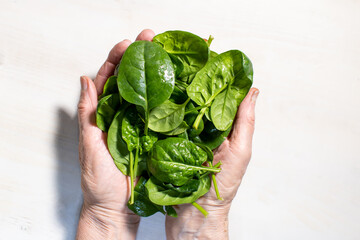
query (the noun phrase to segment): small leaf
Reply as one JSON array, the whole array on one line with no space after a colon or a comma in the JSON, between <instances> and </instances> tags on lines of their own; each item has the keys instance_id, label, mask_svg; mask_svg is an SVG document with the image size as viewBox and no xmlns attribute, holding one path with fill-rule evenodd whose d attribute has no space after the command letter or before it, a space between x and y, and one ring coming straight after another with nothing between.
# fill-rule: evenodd
<instances>
[{"instance_id":1,"label":"small leaf","mask_svg":"<svg viewBox=\"0 0 360 240\"><path fill-rule=\"evenodd\" d=\"M141 177L138 182L134 189L134 203L130 205L128 202L128 208L134 212L136 214L142 217L147 217L152 215L156 213L157 212L161 212L165 215L165 211L163 210L163 206L155 204L151 202L146 193L146 191L145 184L147 180L143 177Z\"/></svg>"},{"instance_id":2,"label":"small leaf","mask_svg":"<svg viewBox=\"0 0 360 240\"><path fill-rule=\"evenodd\" d=\"M197 190L192 192L191 194L179 192L171 188L168 188L165 186L158 180L154 177L151 177L145 185L148 197L149 197L150 201L156 204L168 206L169 205L176 205L188 203L192 203L209 191L211 185L211 181L209 177L204 177L199 180L199 184Z\"/></svg>"},{"instance_id":3,"label":"small leaf","mask_svg":"<svg viewBox=\"0 0 360 240\"><path fill-rule=\"evenodd\" d=\"M179 126L182 122L184 118L185 108L186 105L189 100L187 101L183 104L179 105L167 100L162 104L151 111L149 117L149 128L154 131L163 133L164 132L168 132L173 130Z\"/></svg>"},{"instance_id":4,"label":"small leaf","mask_svg":"<svg viewBox=\"0 0 360 240\"><path fill-rule=\"evenodd\" d=\"M102 131L107 132L116 113L120 106L119 94L112 94L103 98L98 102L96 114L96 121L97 125Z\"/></svg>"}]
</instances>

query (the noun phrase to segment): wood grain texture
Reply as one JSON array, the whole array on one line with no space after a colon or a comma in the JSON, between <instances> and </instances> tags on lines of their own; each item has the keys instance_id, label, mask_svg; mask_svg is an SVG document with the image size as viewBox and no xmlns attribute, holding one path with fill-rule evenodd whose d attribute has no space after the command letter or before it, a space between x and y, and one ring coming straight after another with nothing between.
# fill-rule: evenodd
<instances>
[{"instance_id":1,"label":"wood grain texture","mask_svg":"<svg viewBox=\"0 0 360 240\"><path fill-rule=\"evenodd\" d=\"M151 28L157 33L173 29L187 30L206 38L211 33L215 38L211 46L219 53L231 49L239 49L247 54L254 64L254 85L261 90L257 105L253 157L230 213L230 238L236 239L359 239L360 205L360 25L360 0L287 1L283 0L225 1L169 1L121 0L87 1L83 0L45 1L0 0L0 163L0 239L74 239L81 204L80 173L78 164L76 107L80 89L79 76L83 74L94 76L113 45L126 38L134 40L142 29ZM165 239L163 217L156 215L141 222L138 239Z\"/></svg>"}]
</instances>

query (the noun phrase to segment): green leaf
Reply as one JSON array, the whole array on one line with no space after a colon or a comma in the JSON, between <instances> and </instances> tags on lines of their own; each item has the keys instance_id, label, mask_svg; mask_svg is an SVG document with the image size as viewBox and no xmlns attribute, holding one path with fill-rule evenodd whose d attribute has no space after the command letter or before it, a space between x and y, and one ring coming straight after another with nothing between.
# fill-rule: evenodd
<instances>
[{"instance_id":1,"label":"green leaf","mask_svg":"<svg viewBox=\"0 0 360 240\"><path fill-rule=\"evenodd\" d=\"M192 141L196 143L201 143L207 146L212 150L213 150L222 144L223 142L227 137L230 132L231 128L230 128L225 131L220 131L214 126L212 122L208 121L205 124L204 129L200 135L195 137L191 138Z\"/></svg>"},{"instance_id":2,"label":"green leaf","mask_svg":"<svg viewBox=\"0 0 360 240\"><path fill-rule=\"evenodd\" d=\"M199 124L197 129L194 128L193 125L198 115L198 111L193 109L195 109L195 108L192 102L189 102L186 107L186 112L189 112L185 115L184 119L186 122L190 127L187 131L189 138L192 138L199 135L203 130L204 128L204 123L202 119Z\"/></svg>"},{"instance_id":3,"label":"green leaf","mask_svg":"<svg viewBox=\"0 0 360 240\"><path fill-rule=\"evenodd\" d=\"M147 180L143 177L141 177L138 182L135 188L134 189L134 203L130 205L128 202L128 208L134 212L136 214L142 217L147 217L152 215L156 213L157 212L161 212L165 215L165 211L163 210L163 206L155 204L151 202L146 192L145 184Z\"/></svg>"},{"instance_id":4,"label":"green leaf","mask_svg":"<svg viewBox=\"0 0 360 240\"><path fill-rule=\"evenodd\" d=\"M99 100L100 99L108 95L112 94L119 93L117 85L117 76L114 75L114 76L109 77L105 83L103 90L103 93L99 96Z\"/></svg>"},{"instance_id":5,"label":"green leaf","mask_svg":"<svg viewBox=\"0 0 360 240\"><path fill-rule=\"evenodd\" d=\"M131 151L135 150L138 146L138 142L140 149L140 154L150 151L153 145L157 140L157 134L153 132L148 132L148 136L144 134L144 124L138 114L135 107L130 107L126 112L122 121L122 137L127 144L128 150Z\"/></svg>"},{"instance_id":6,"label":"green leaf","mask_svg":"<svg viewBox=\"0 0 360 240\"><path fill-rule=\"evenodd\" d=\"M163 132L162 134L170 136L173 136L178 135L183 133L188 129L190 128L188 124L184 121L182 121L182 123L176 128L168 132Z\"/></svg>"},{"instance_id":7,"label":"green leaf","mask_svg":"<svg viewBox=\"0 0 360 240\"><path fill-rule=\"evenodd\" d=\"M200 147L206 152L208 157L207 161L212 163L214 158L214 155L211 148L208 146L202 143L195 143L196 145Z\"/></svg>"},{"instance_id":8,"label":"green leaf","mask_svg":"<svg viewBox=\"0 0 360 240\"><path fill-rule=\"evenodd\" d=\"M175 56L172 54L168 53L174 65L175 75L175 77L178 77L181 73L183 71L184 67L183 63Z\"/></svg>"},{"instance_id":9,"label":"green leaf","mask_svg":"<svg viewBox=\"0 0 360 240\"><path fill-rule=\"evenodd\" d=\"M209 49L207 43L200 37L191 33L183 31L168 31L161 34L157 35L153 38L153 42L158 44L162 46L167 52L177 57L183 64L184 68L179 77L184 77L192 74L197 72L205 65L208 60L209 54Z\"/></svg>"},{"instance_id":10,"label":"green leaf","mask_svg":"<svg viewBox=\"0 0 360 240\"><path fill-rule=\"evenodd\" d=\"M219 55L219 54L213 51L210 51L209 60L213 58L214 58Z\"/></svg>"},{"instance_id":11,"label":"green leaf","mask_svg":"<svg viewBox=\"0 0 360 240\"><path fill-rule=\"evenodd\" d=\"M235 50L231 50L217 56L209 61L204 68L197 73L192 83L188 86L187 91L189 97L199 105L206 105L211 104L210 117L217 129L224 131L231 125L239 105L249 90L252 84L252 76L253 74L252 65L249 59L241 51ZM198 119L200 119L207 110L206 108L201 110ZM235 102L231 100L235 98ZM211 103L215 102L215 105Z\"/></svg>"},{"instance_id":12,"label":"green leaf","mask_svg":"<svg viewBox=\"0 0 360 240\"><path fill-rule=\"evenodd\" d=\"M176 210L171 206L165 206L166 214L172 217L178 217Z\"/></svg>"},{"instance_id":13,"label":"green leaf","mask_svg":"<svg viewBox=\"0 0 360 240\"><path fill-rule=\"evenodd\" d=\"M120 106L119 94L112 94L103 98L98 102L96 114L96 123L97 125L102 131L107 132L114 117L116 113Z\"/></svg>"},{"instance_id":14,"label":"green leaf","mask_svg":"<svg viewBox=\"0 0 360 240\"><path fill-rule=\"evenodd\" d=\"M219 172L219 169L207 167L202 165L207 159L207 153L190 141L182 138L166 138L168 139L161 140L155 143L147 162L148 170L158 179L163 182L170 183L174 185L179 186L186 184L192 178L199 176L200 171L206 171Z\"/></svg>"},{"instance_id":15,"label":"green leaf","mask_svg":"<svg viewBox=\"0 0 360 240\"><path fill-rule=\"evenodd\" d=\"M116 114L110 126L108 133L107 143L108 145L109 151L114 160L114 162L117 167L124 175L130 175L129 164L129 152L126 143L122 138L122 122L125 112L129 105L124 103ZM139 176L146 168L146 154L139 156L139 162L136 175Z\"/></svg>"},{"instance_id":16,"label":"green leaf","mask_svg":"<svg viewBox=\"0 0 360 240\"><path fill-rule=\"evenodd\" d=\"M119 91L122 97L127 101L134 104L142 106L146 112L159 105L169 98L174 88L175 79L174 76L174 68L171 60L166 51L165 51L158 45L148 41L136 41L129 46L122 58L119 68L118 79L117 77Z\"/></svg>"},{"instance_id":17,"label":"green leaf","mask_svg":"<svg viewBox=\"0 0 360 240\"><path fill-rule=\"evenodd\" d=\"M239 99L236 99L237 90L228 86L226 89L217 96L215 98L211 106L210 113L212 121L216 127L218 129L223 131L231 127L232 124L236 114L238 107L237 100Z\"/></svg>"},{"instance_id":18,"label":"green leaf","mask_svg":"<svg viewBox=\"0 0 360 240\"><path fill-rule=\"evenodd\" d=\"M209 191L211 184L210 177L205 177L200 179L198 187L196 191L194 191L190 194L177 191L172 188L168 188L161 183L162 182L158 180L154 177L151 177L145 185L148 196L151 201L156 204L168 206L166 205L176 205L188 203L192 203Z\"/></svg>"},{"instance_id":19,"label":"green leaf","mask_svg":"<svg viewBox=\"0 0 360 240\"><path fill-rule=\"evenodd\" d=\"M173 130L179 126L182 122L184 118L185 108L185 107L187 103L190 99L189 98L186 102L180 105L174 103L168 100L164 102L164 103L157 107L152 110L149 115L149 128L154 131L159 132L168 132Z\"/></svg>"},{"instance_id":20,"label":"green leaf","mask_svg":"<svg viewBox=\"0 0 360 240\"><path fill-rule=\"evenodd\" d=\"M173 91L170 97L169 101L170 101L177 104L181 104L185 102L188 98L185 92L181 90L176 86L175 86Z\"/></svg>"}]
</instances>

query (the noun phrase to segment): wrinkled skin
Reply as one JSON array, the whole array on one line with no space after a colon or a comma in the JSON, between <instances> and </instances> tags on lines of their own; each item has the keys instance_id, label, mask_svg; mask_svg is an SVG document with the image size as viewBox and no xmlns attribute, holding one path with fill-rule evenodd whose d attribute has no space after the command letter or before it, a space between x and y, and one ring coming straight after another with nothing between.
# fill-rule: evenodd
<instances>
[{"instance_id":1,"label":"wrinkled skin","mask_svg":"<svg viewBox=\"0 0 360 240\"><path fill-rule=\"evenodd\" d=\"M95 116L98 98L108 77L112 75L122 55L130 44L129 39L116 44L110 52L108 58L99 71L94 81L87 77L81 77L82 89L78 109L80 133L79 152L82 175L81 182L84 199L83 207L79 222L77 239L135 239L137 229L140 218L129 210L126 205L130 195L130 178L124 175L117 169L107 148L106 135L95 125ZM175 206L179 218L166 217L166 231L167 239L227 239L227 218L231 203L236 193L251 157L252 138L254 130L254 111L256 98L260 92L253 87L241 104L235 119L232 132L220 147L214 151L214 164L221 160L222 164L222 171L216 175L219 190L223 201L217 200L213 185L208 193L196 201L210 214L206 219L196 208L189 204ZM144 30L138 35L137 40L151 40L155 34L152 30Z\"/></svg>"}]
</instances>

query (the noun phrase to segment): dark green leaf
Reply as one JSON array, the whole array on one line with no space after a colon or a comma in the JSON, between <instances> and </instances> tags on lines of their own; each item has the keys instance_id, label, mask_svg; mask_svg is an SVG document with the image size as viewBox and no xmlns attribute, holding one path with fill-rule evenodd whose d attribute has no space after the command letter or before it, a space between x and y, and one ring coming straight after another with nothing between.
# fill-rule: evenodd
<instances>
[{"instance_id":1,"label":"dark green leaf","mask_svg":"<svg viewBox=\"0 0 360 240\"><path fill-rule=\"evenodd\" d=\"M168 132L173 130L179 126L182 122L184 118L185 108L186 105L188 101L180 105L167 100L162 104L152 110L149 115L149 128L157 132Z\"/></svg>"},{"instance_id":2,"label":"dark green leaf","mask_svg":"<svg viewBox=\"0 0 360 240\"><path fill-rule=\"evenodd\" d=\"M174 90L171 95L169 101L170 101L177 104L181 104L185 102L188 98L185 92L181 90L176 86L175 85Z\"/></svg>"},{"instance_id":3,"label":"dark green leaf","mask_svg":"<svg viewBox=\"0 0 360 240\"><path fill-rule=\"evenodd\" d=\"M158 180L154 177L151 177L145 185L148 196L151 201L156 204L163 205L176 205L188 203L192 203L209 191L211 184L210 177L204 177L199 180L199 184L197 190L192 192L191 194L178 192L171 188L167 188Z\"/></svg>"},{"instance_id":4,"label":"dark green leaf","mask_svg":"<svg viewBox=\"0 0 360 240\"><path fill-rule=\"evenodd\" d=\"M231 126L237 110L238 106L249 90L252 84L252 76L253 74L252 65L249 59L241 52L237 50L231 50L221 54L210 60L206 66L197 73L193 81L187 89L188 96L199 105L204 105L211 104L210 116L216 128L222 131L224 131ZM200 113L204 114L206 109Z\"/></svg>"},{"instance_id":5,"label":"dark green leaf","mask_svg":"<svg viewBox=\"0 0 360 240\"><path fill-rule=\"evenodd\" d=\"M197 129L194 128L193 125L196 118L198 114L198 111L196 110L192 110L195 108L192 102L189 102L186 107L186 112L190 112L185 115L184 119L186 122L190 127L187 131L189 138L192 138L199 135L203 130L204 128L204 123L202 119L199 124Z\"/></svg>"},{"instance_id":6,"label":"dark green leaf","mask_svg":"<svg viewBox=\"0 0 360 240\"><path fill-rule=\"evenodd\" d=\"M128 150L131 151L135 150L138 147L140 147L140 154L144 152L148 152L152 148L153 144L157 141L157 134L153 132L149 131L147 136L144 133L144 124L142 120L139 116L137 112L135 106L127 110L122 121L122 137L127 144Z\"/></svg>"},{"instance_id":7,"label":"dark green leaf","mask_svg":"<svg viewBox=\"0 0 360 240\"><path fill-rule=\"evenodd\" d=\"M225 131L220 131L214 126L212 122L208 121L205 124L204 129L200 135L195 137L191 138L192 141L196 143L201 143L207 146L211 149L213 150L222 144L223 142L227 137L230 132L231 128L230 128Z\"/></svg>"},{"instance_id":8,"label":"dark green leaf","mask_svg":"<svg viewBox=\"0 0 360 240\"><path fill-rule=\"evenodd\" d=\"M97 125L102 131L107 132L114 117L116 113L120 106L119 94L112 94L103 98L98 102L96 114L96 121Z\"/></svg>"},{"instance_id":9,"label":"dark green leaf","mask_svg":"<svg viewBox=\"0 0 360 240\"><path fill-rule=\"evenodd\" d=\"M105 84L103 89L103 93L99 96L99 100L100 99L108 95L116 93L119 93L117 85L117 76L112 76L108 78Z\"/></svg>"},{"instance_id":10,"label":"dark green leaf","mask_svg":"<svg viewBox=\"0 0 360 240\"><path fill-rule=\"evenodd\" d=\"M168 53L174 65L175 75L175 77L178 77L181 73L183 71L184 67L183 63L175 56L169 53Z\"/></svg>"},{"instance_id":11,"label":"dark green leaf","mask_svg":"<svg viewBox=\"0 0 360 240\"><path fill-rule=\"evenodd\" d=\"M178 217L177 213L173 207L171 206L165 206L166 214L172 217Z\"/></svg>"},{"instance_id":12,"label":"dark green leaf","mask_svg":"<svg viewBox=\"0 0 360 240\"><path fill-rule=\"evenodd\" d=\"M158 141L154 145L147 162L149 171L159 180L165 182L178 186L184 185L187 182L194 177L199 176L199 171L208 171L213 170L202 165L207 159L207 153L190 141L180 138L167 138L167 139Z\"/></svg>"},{"instance_id":13,"label":"dark green leaf","mask_svg":"<svg viewBox=\"0 0 360 240\"><path fill-rule=\"evenodd\" d=\"M208 60L209 54L209 49L206 42L198 36L188 32L180 31L168 31L161 34L157 35L153 38L153 42L158 44L162 46L167 52L177 57L183 64L184 68L179 77L184 77L192 74L197 72L205 65Z\"/></svg>"},{"instance_id":14,"label":"dark green leaf","mask_svg":"<svg viewBox=\"0 0 360 240\"><path fill-rule=\"evenodd\" d=\"M114 162L119 170L125 175L129 175L130 171L129 170L129 152L127 146L125 142L122 138L122 122L125 112L129 105L125 104L120 107L120 109L115 116L113 120L109 129L107 141L108 145L109 151L114 160ZM139 162L137 170L137 176L141 174L146 168L146 154L139 156Z\"/></svg>"},{"instance_id":15,"label":"dark green leaf","mask_svg":"<svg viewBox=\"0 0 360 240\"><path fill-rule=\"evenodd\" d=\"M175 81L173 64L167 53L158 45L148 41L136 41L130 45L124 54L121 61L117 80L120 94L125 100L131 103L142 106L145 110L145 114L153 108L159 105L169 98L174 88Z\"/></svg>"},{"instance_id":16,"label":"dark green leaf","mask_svg":"<svg viewBox=\"0 0 360 240\"><path fill-rule=\"evenodd\" d=\"M189 126L188 125L184 120L178 127L168 132L163 132L162 134L170 136L174 136L184 133L188 128L189 130Z\"/></svg>"},{"instance_id":17,"label":"dark green leaf","mask_svg":"<svg viewBox=\"0 0 360 240\"><path fill-rule=\"evenodd\" d=\"M143 177L141 177L138 182L134 189L134 202L132 205L128 204L128 208L134 212L136 214L142 217L147 217L152 215L156 213L157 212L161 212L165 215L165 211L163 210L163 206L155 204L151 202L147 195L146 191L145 184L147 180Z\"/></svg>"}]
</instances>

